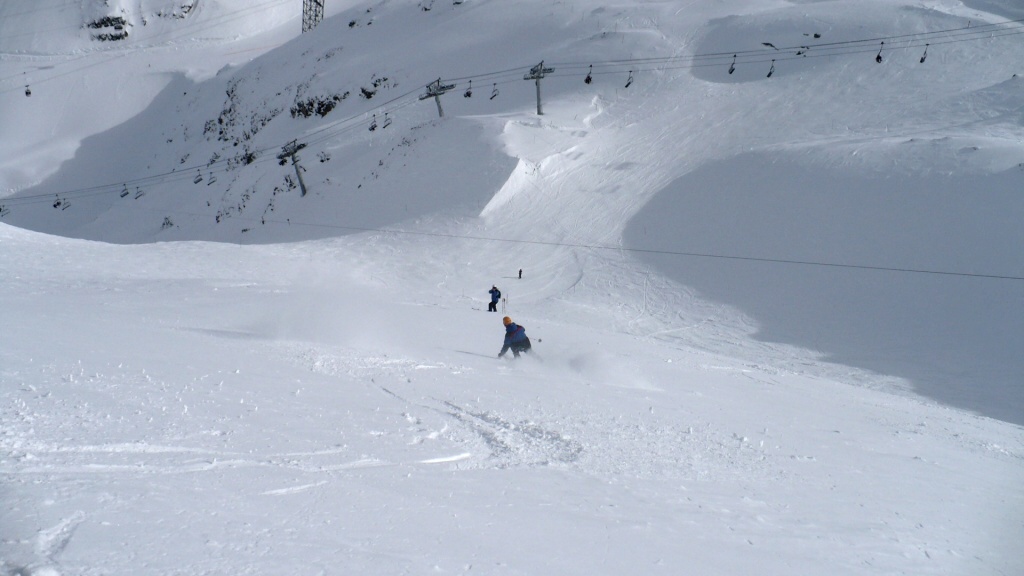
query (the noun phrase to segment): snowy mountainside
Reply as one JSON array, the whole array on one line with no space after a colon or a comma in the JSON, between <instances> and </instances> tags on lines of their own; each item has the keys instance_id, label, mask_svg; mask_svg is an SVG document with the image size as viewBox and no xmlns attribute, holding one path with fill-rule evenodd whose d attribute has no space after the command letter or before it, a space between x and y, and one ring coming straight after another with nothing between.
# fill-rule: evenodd
<instances>
[{"instance_id":1,"label":"snowy mountainside","mask_svg":"<svg viewBox=\"0 0 1024 576\"><path fill-rule=\"evenodd\" d=\"M631 574L996 576L1024 572L1018 543L1024 539L1024 362L1022 142L1024 30L1008 1L657 1L327 0L327 18L312 32L299 35L299 2L193 2L184 18L154 18L188 2L74 2L78 17L125 13L133 24L123 41L93 41L79 25L53 32L34 11L0 3L0 22L17 16L26 35L0 53L0 303L5 329L0 332L0 576L123 574ZM505 314L527 329L536 356L498 360ZM540 81L544 114L536 113L537 84L523 77L539 61L554 69ZM441 97L445 117L423 93L434 79L456 86ZM504 293L498 314L484 312L491 284Z\"/></svg>"},{"instance_id":2,"label":"snowy mountainside","mask_svg":"<svg viewBox=\"0 0 1024 576\"><path fill-rule=\"evenodd\" d=\"M537 13L527 4L484 3L424 11L411 2L391 2L349 9L327 20L316 30L239 69L223 69L216 77L190 88L184 80L173 82L147 111L114 133L97 135L99 139L83 143L84 151L57 175L29 192L36 197L72 189L90 188L103 206L62 210L57 220L42 201L22 224L49 230L76 230L77 235L125 242L158 239L205 238L241 241L272 241L288 230L265 233L252 223L265 224L265 215L276 210L276 220L311 220L303 216L340 211L354 194L375 194L360 186L388 171L403 172L384 165L385 155L378 152L361 161L362 148L429 147L417 144L417 129L438 115L431 102L416 102L432 72L441 67L452 77L503 68L513 63L490 55L516 53L523 63L542 59L547 45L600 30L601 20L576 16L577 21L564 26L547 11ZM463 97L471 87L468 81L446 99L463 117L522 110L531 88L515 71L476 85L474 98ZM282 212L275 204L280 193L296 194L297 179L291 166L278 166L277 156L289 140L312 141L301 155L313 195L303 210ZM131 205L134 212L123 213L126 204L115 201L124 190L114 183L118 180L133 184L139 178L147 198ZM458 183L459 176L473 177L473 170L462 170L445 178L442 187L473 188L485 195L503 182ZM524 52L515 28L494 29L490 22L522 18L536 45ZM113 207L110 218L135 224L115 229L96 222L92 234L80 226ZM244 213L244 224L217 227L222 218ZM402 180L420 183L421 166L414 166ZM486 31L488 50L479 50L479 37L464 31ZM375 118L378 125L394 124L388 131L365 132ZM167 218L179 223L170 234L159 226ZM631 43L612 43L613 52L622 56ZM457 159L462 150L452 154L451 161L475 165L472 157ZM197 175L204 178L205 189L190 186ZM122 145L104 139L123 140L122 130L132 140ZM467 148L476 148L477 137L469 133ZM111 158L109 150L123 148L126 152ZM570 19L575 9L557 7ZM497 157L483 166L508 163ZM439 164L433 157L423 165ZM491 100L495 90L505 93Z\"/></svg>"},{"instance_id":3,"label":"snowy mountainside","mask_svg":"<svg viewBox=\"0 0 1024 576\"><path fill-rule=\"evenodd\" d=\"M878 141L877 130L942 139L944 126L921 127L916 107L951 108L938 117L973 123L975 113L996 114L994 107L971 102L1011 76L1000 66L979 68L994 74L963 75L966 60L981 63L997 58L990 49L973 50L974 42L934 48L930 67L918 66L910 52L926 49L905 41L884 49L887 66L870 66L871 45L819 56L809 48L802 59L778 53L778 46L797 46L871 35L905 35L962 26L964 19L944 10L895 7L897 27L884 10L867 16L835 3L775 7L753 2L760 10L714 18L698 28L669 4L616 10L594 3L541 4L488 2L426 8L422 2L369 3L355 3L326 19L317 29L239 67L223 68L213 79L171 81L142 113L115 129L82 141L80 153L50 178L8 200L9 222L46 231L119 242L190 239L262 242L345 233L324 225L375 226L447 208L443 196L424 196L423 188L452 189L455 202L478 208L505 183L516 161L552 165L577 143L556 139L563 148L537 155L543 148L500 151L497 135L520 124L579 135L578 142L618 139L620 129L646 120L659 125L658 163L624 163L609 183L631 191L630 209L612 209L613 220L627 216L663 185L708 160L727 158L755 147L826 145L844 155L854 148L884 163L886 146L861 147L858 141ZM485 132L454 135L456 128L437 123L431 100L417 100L434 74L457 87L442 98L451 116L478 121ZM1007 128L1005 135L987 131L986 153L977 157L997 171L1015 165L1014 121L984 120ZM535 61L558 64L543 86L549 109L546 119L531 114L534 87L521 76ZM298 154L311 197L302 201L296 168L280 156L293 139L305 148ZM479 179L475 170L453 170L429 186L421 176L428 165L484 165ZM423 139L428 124L465 143L463 147L438 146ZM378 219L400 200L386 193L425 199L422 207ZM599 65L648 54L669 56L662 64ZM582 163L617 162L635 146L625 142L601 149L610 159ZM944 96L927 86L946 80L973 84ZM896 82L920 91L908 99L884 89ZM733 73L722 74L736 48L748 50ZM919 158L896 164L899 170L931 171ZM670 58L687 52L717 56L691 61ZM807 115L808 108L835 109L840 114ZM597 120L610 107L617 112L609 125ZM1005 109L1014 110L1013 87L1007 86ZM594 85L580 82L593 68L599 62ZM198 3L187 19L209 17ZM518 28L496 28L492 22L518 21ZM778 127L797 124L796 138ZM737 114L758 118L763 131ZM882 119L875 113L880 105L892 110ZM466 150L487 154L479 164ZM530 43L521 42L522 30L530 30ZM550 214L547 198L535 204ZM1000 146L1008 148L1006 156L993 156Z\"/></svg>"}]
</instances>

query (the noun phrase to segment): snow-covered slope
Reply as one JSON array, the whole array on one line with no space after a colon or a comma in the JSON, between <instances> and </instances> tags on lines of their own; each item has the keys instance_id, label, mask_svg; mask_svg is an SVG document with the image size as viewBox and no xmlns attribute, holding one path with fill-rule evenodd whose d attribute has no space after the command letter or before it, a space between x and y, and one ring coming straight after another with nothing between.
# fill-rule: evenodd
<instances>
[{"instance_id":1,"label":"snow-covered slope","mask_svg":"<svg viewBox=\"0 0 1024 576\"><path fill-rule=\"evenodd\" d=\"M1020 572L1024 423L1024 257L1022 34L1020 9L1008 2L628 2L503 0L327 2L327 17L314 31L299 35L301 1L52 2L0 7L0 305L7 330L0 333L0 472L4 477L0 566L10 574L248 573L751 574L1003 574ZM542 360L495 364L503 315L482 312L492 283L504 291L503 311L525 325ZM117 16L127 38L99 40L88 23ZM436 78L455 87L435 100L419 98ZM523 76L542 59L548 72L538 87Z\"/></svg>"},{"instance_id":2,"label":"snow-covered slope","mask_svg":"<svg viewBox=\"0 0 1024 576\"><path fill-rule=\"evenodd\" d=\"M1 299L6 321L2 351L3 402L0 469L4 478L2 559L9 574L153 574L302 573L673 574L688 570L719 574L1004 574L1018 571L1023 439L1021 428L917 400L816 377L813 359L793 367L780 347L762 349L758 361L743 361L628 331L666 317L652 297L669 287L655 278L642 285L626 263L591 266L572 289L560 284L562 260L535 261L521 279L496 278L509 298L504 311L524 325L543 359L495 364L501 337L500 315L483 312L484 287L456 299L478 261L451 256L463 241L442 242L423 252L420 239L378 237L264 246L188 243L112 246L40 235L0 226ZM660 334L699 333L706 340L734 337L708 308L704 323L668 323Z\"/></svg>"}]
</instances>

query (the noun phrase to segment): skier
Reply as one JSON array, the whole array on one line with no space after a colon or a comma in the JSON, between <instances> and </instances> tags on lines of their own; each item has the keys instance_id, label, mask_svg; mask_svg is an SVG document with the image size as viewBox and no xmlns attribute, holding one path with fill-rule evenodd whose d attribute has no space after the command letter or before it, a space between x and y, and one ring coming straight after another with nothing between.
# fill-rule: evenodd
<instances>
[{"instance_id":1,"label":"skier","mask_svg":"<svg viewBox=\"0 0 1024 576\"><path fill-rule=\"evenodd\" d=\"M502 358L507 351L511 349L514 357L518 358L521 352L525 353L531 351L532 347L529 339L525 333L525 328L513 322L510 317L507 316L502 319L506 332L503 346L497 357Z\"/></svg>"},{"instance_id":2,"label":"skier","mask_svg":"<svg viewBox=\"0 0 1024 576\"><path fill-rule=\"evenodd\" d=\"M518 278L521 279L522 277L522 269L519 269L518 274Z\"/></svg>"},{"instance_id":3,"label":"skier","mask_svg":"<svg viewBox=\"0 0 1024 576\"><path fill-rule=\"evenodd\" d=\"M497 312L497 304L501 297L501 292L496 287L492 285L492 288L489 293L491 297L491 301L489 305L488 311L493 312Z\"/></svg>"}]
</instances>

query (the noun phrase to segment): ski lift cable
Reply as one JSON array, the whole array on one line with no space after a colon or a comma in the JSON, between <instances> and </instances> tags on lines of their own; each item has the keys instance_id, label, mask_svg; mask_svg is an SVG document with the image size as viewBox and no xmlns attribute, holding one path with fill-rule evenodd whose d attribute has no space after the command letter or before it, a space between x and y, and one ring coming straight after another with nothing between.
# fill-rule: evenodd
<instances>
[{"instance_id":1,"label":"ski lift cable","mask_svg":"<svg viewBox=\"0 0 1024 576\"><path fill-rule=\"evenodd\" d=\"M977 36L984 37L984 35L999 31L990 29L1014 24L1019 25L1024 24L1024 18L993 23L931 31L888 36L884 36L843 41L810 44L812 49L818 48L856 44L872 44L884 41L888 43L907 39L914 40L924 40L931 36L940 35ZM791 46L778 48L782 51L799 49L803 46Z\"/></svg>"},{"instance_id":2,"label":"ski lift cable","mask_svg":"<svg viewBox=\"0 0 1024 576\"><path fill-rule=\"evenodd\" d=\"M228 171L227 164L237 159L233 158L224 158L212 163L205 163L125 181L75 190L70 190L66 193L85 193L94 192L98 194L109 193L114 189L126 184L138 186L151 186L157 184L171 183L193 177L191 170L205 170L210 174ZM372 115L368 120L363 113L349 117L341 122L345 122L363 117L363 120L348 124L341 129L333 131L324 138L316 139L303 139L306 144L319 143L340 134L369 125L372 121ZM275 154L282 146L277 145L250 151L255 157L251 164L261 164L279 161ZM404 108L416 102L413 100L391 107L385 114ZM11 200L29 199L33 196L22 196ZM393 103L403 96L392 99L389 103ZM323 130L318 130L309 134L315 134L323 132ZM49 193L37 195L45 198ZM383 109L384 105L377 108Z\"/></svg>"},{"instance_id":3,"label":"ski lift cable","mask_svg":"<svg viewBox=\"0 0 1024 576\"><path fill-rule=\"evenodd\" d=\"M179 179L190 178L193 170L200 169L213 170L214 166L222 167L216 171L226 171L226 165L235 158L223 158L215 162L199 164L136 178L81 188L65 190L59 193L71 196L86 197L111 193L119 193L122 185L127 184L135 186L150 186L160 183L173 182ZM391 112L415 104L418 100L409 100L395 104L401 100L419 92L422 88L416 88L383 103L373 110L359 113L308 133L303 140L308 143L320 143L343 133L369 125L371 120L366 117L375 110L385 110ZM53 195L52 191L38 194L6 198L4 204L12 206L47 201ZM271 161L276 161L276 155L268 154L280 149L280 144L250 151L257 156L253 163L260 164Z\"/></svg>"},{"instance_id":4,"label":"ski lift cable","mask_svg":"<svg viewBox=\"0 0 1024 576\"><path fill-rule=\"evenodd\" d=\"M205 170L209 173L228 172L227 164L236 160L232 157L221 159L212 163L205 163L131 179L80 188L64 190L56 193L66 197L85 198L120 192L123 186L127 185L141 187L146 187L194 179L194 170ZM49 201L55 192L43 192L45 193L5 198L4 203L9 206L23 205ZM281 146L274 146L251 151L256 157L251 164L261 164L278 161L275 154ZM345 126L342 130L337 130L320 139L312 139L309 143L319 143L351 130L369 125L372 120L364 120ZM411 101L401 106L392 107L392 111L415 103ZM364 113L350 117L346 121L364 116Z\"/></svg>"},{"instance_id":5,"label":"ski lift cable","mask_svg":"<svg viewBox=\"0 0 1024 576\"><path fill-rule=\"evenodd\" d=\"M230 171L228 164L235 161L237 157L231 157L211 163L207 163L174 169L170 171L147 175L141 177L74 189L63 190L59 192L47 192L29 195L4 198L4 203L10 206L35 203L41 201L45 201L54 194L77 198L83 198L113 193L120 193L123 187L132 186L143 188L164 184L194 180L193 170L203 170L214 177L217 173ZM265 151L250 151L257 156L251 164L260 164L277 161L276 156L266 154ZM276 150L281 147L267 149Z\"/></svg>"},{"instance_id":6,"label":"ski lift cable","mask_svg":"<svg viewBox=\"0 0 1024 576\"><path fill-rule=\"evenodd\" d=\"M874 53L878 52L878 45L863 48L849 47L841 51L819 52L810 51L802 55L795 55L781 56L774 52L762 52L746 59L738 58L736 64L767 64L774 60L781 62L806 58L821 58ZM726 66L731 62L732 55L727 59L723 58L720 62L694 63L675 62L662 65L647 65L650 67L637 67L632 70L647 72L656 71L707 68ZM593 75L623 74L627 69L625 64L621 64L617 70L610 70L594 71ZM925 43L901 46L892 46L886 45L887 51L905 50L925 47ZM1007 32L985 37L993 39L1024 34L1024 28L1019 31ZM960 40L941 40L927 43L930 47L958 42ZM565 76L559 69L549 76Z\"/></svg>"},{"instance_id":7,"label":"ski lift cable","mask_svg":"<svg viewBox=\"0 0 1024 576\"><path fill-rule=\"evenodd\" d=\"M390 111L396 110L415 104L416 100L399 101L419 92L422 88L416 88L383 103L375 109L359 113L308 133L303 140L312 143L320 143L357 127L369 125L367 114L391 106ZM65 190L60 193L75 195L81 194L117 192L125 182L138 186L151 185L159 181L165 181L183 173L187 177L191 170L198 168L221 171L220 166L226 166L234 158L225 158L212 163L206 163L124 181L113 182L85 188ZM693 62L693 57L667 57L596 62L598 66L611 67L642 63L653 66L649 68L633 66L634 73L718 66L719 63L700 64ZM870 39L831 44L845 46L843 50L834 49L830 52L812 50L800 56L777 57L772 59L780 62L801 58L817 58L875 52L876 46L869 49L855 49L855 42L866 42ZM927 44L931 46L984 39L993 39L1009 36L1024 34L1024 27L985 33L980 37L933 40ZM751 55L750 59L738 59L737 63L748 64L767 63L769 53L760 50L734 53ZM513 71L518 76L526 67L515 68L463 77L458 79L480 79L506 75ZM35 195L5 198L5 204L12 205L29 202L37 198L49 198L50 192ZM564 63L559 65L563 70L557 70L550 76L566 76L565 68L590 66L595 63ZM258 156L253 163L264 163L267 152L277 150L280 146L277 145L252 151ZM734 54L719 53L697 56L727 58ZM511 77L493 85L518 83L518 78ZM623 72L622 71L593 71L596 76ZM901 38L918 38L925 34L934 34L938 32L905 35ZM911 43L894 49L903 49L925 46ZM978 25L971 30L977 31L983 27ZM658 62L675 65L652 65Z\"/></svg>"},{"instance_id":8,"label":"ski lift cable","mask_svg":"<svg viewBox=\"0 0 1024 576\"><path fill-rule=\"evenodd\" d=\"M797 50L797 55L782 56L775 52L768 52L757 50L701 54L690 56L681 56L600 61L553 63L557 70L549 76L563 76L567 73L579 75L585 70L594 75L620 74L629 69L636 71L651 71L711 67L715 67L733 62L737 64L768 63L772 60L783 61L809 57L816 58L859 54L869 52L877 52L878 45L874 44L858 47L859 43L876 41L874 39L837 43L833 43L824 49L817 49L820 45L804 46L778 50L781 51ZM950 37L925 41L920 34L898 36L898 38L913 38L901 44L889 45L889 50L901 50L969 41L988 40L1024 34L1024 27L987 31L969 38ZM716 62L701 62L701 60L716 60ZM975 31L980 27L970 29Z\"/></svg>"},{"instance_id":9,"label":"ski lift cable","mask_svg":"<svg viewBox=\"0 0 1024 576\"><path fill-rule=\"evenodd\" d=\"M937 35L952 35L971 36L960 40L967 41L983 38L997 27L1024 23L1024 19L1006 20L1006 21L932 31L882 37L867 38L836 42L811 44L809 48L820 50L839 46L905 39L922 39ZM594 63L598 65L637 64L647 61L672 61L676 59L697 59L726 57L733 54L739 55L756 53L761 50L747 50L716 53L695 54L683 57L658 57L647 59L612 60ZM288 0L272 0L220 16L207 22L208 26L186 30L176 36L171 36L168 40L177 39L231 20L248 11L260 9L270 5L283 3ZM473 76L454 78L456 81L483 77L521 70L521 68L516 68ZM48 77L33 83L38 84L66 75L78 72L85 68L77 68L75 70ZM573 62L553 62L552 65L564 67L582 64ZM805 46L786 46L778 49L782 51L797 50ZM0 77L0 81L6 81L16 76ZM1 93L21 88L0 89ZM100 62L86 67L104 63ZM83 55L78 58L89 56Z\"/></svg>"},{"instance_id":10,"label":"ski lift cable","mask_svg":"<svg viewBox=\"0 0 1024 576\"><path fill-rule=\"evenodd\" d=\"M955 35L973 36L969 38L960 38L965 41L982 38L991 33L990 29L1007 25L1024 23L1024 18L1000 22L901 35L860 39L837 42L812 44L808 48L816 50L829 50L835 47L865 43L873 43L882 40L894 41L907 38L914 39L921 39L931 36L944 34L948 36ZM615 65L634 65L646 62L670 62L683 59L696 60L708 58L723 58L733 54L739 55L754 54L762 51L758 50L733 51L717 53L694 54L689 56L661 57L634 59L614 60L595 62L598 66ZM520 67L470 76L460 77L451 79L457 81L489 77L510 72L520 72ZM278 2L278 0L271 1L225 15L219 18L225 21L248 10L261 8ZM553 65L561 67L583 66L588 64L572 62L554 62ZM797 50L808 46L779 47L780 51ZM62 74L34 82L38 84L65 74ZM0 90L1 93L15 89ZM9 79L0 77L0 81ZM81 68L69 73L80 71Z\"/></svg>"},{"instance_id":11,"label":"ski lift cable","mask_svg":"<svg viewBox=\"0 0 1024 576\"><path fill-rule=\"evenodd\" d=\"M930 36L943 35L956 41L972 41L1001 36L1006 32L1013 34L1024 32L1024 26L992 30L991 28L1013 24L1024 23L1023 19L990 24L892 36L869 38L827 43L818 43L796 46L778 47L779 51L796 51L802 49L819 50L830 50L854 45L865 44L877 45L881 40L890 43L905 40L936 43ZM700 53L688 55L579 62L573 61L549 63L554 67L569 68L584 68L593 63L595 67L625 65L707 59L730 59L735 55L763 54L764 50L759 48L751 50L736 50L723 52Z\"/></svg>"},{"instance_id":12,"label":"ski lift cable","mask_svg":"<svg viewBox=\"0 0 1024 576\"><path fill-rule=\"evenodd\" d=\"M303 226L353 231L477 241L484 242L495 242L596 250L664 255L670 256L755 262L771 264L805 266L939 276L1012 281L1024 281L1024 275L966 272L918 268L805 260L790 258L772 258L705 252L700 252L647 248L629 248L620 246L507 238L484 236L353 226L329 223L317 223L305 222L293 219L278 219L254 218L237 215L233 217L246 222L259 222L295 226ZM131 207L130 210L137 210L163 214L169 213L199 217L207 217L210 215L178 210L163 210L158 211L141 207Z\"/></svg>"}]
</instances>

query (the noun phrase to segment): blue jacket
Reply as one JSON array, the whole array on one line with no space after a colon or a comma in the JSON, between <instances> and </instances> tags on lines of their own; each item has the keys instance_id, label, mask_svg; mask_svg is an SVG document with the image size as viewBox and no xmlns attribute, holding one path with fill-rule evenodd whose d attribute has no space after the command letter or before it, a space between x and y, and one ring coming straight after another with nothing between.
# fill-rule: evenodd
<instances>
[{"instance_id":1,"label":"blue jacket","mask_svg":"<svg viewBox=\"0 0 1024 576\"><path fill-rule=\"evenodd\" d=\"M493 288L488 292L491 296L491 300L494 304L500 300L501 294L499 290L495 288Z\"/></svg>"},{"instance_id":2,"label":"blue jacket","mask_svg":"<svg viewBox=\"0 0 1024 576\"><path fill-rule=\"evenodd\" d=\"M498 356L501 357L511 348L516 355L521 351L527 350L531 349L530 342L525 333L525 328L514 323L510 323L506 328L506 333L503 346Z\"/></svg>"},{"instance_id":3,"label":"blue jacket","mask_svg":"<svg viewBox=\"0 0 1024 576\"><path fill-rule=\"evenodd\" d=\"M504 341L504 346L509 346L526 341L527 337L525 333L525 328L513 322L506 326L506 333Z\"/></svg>"}]
</instances>

